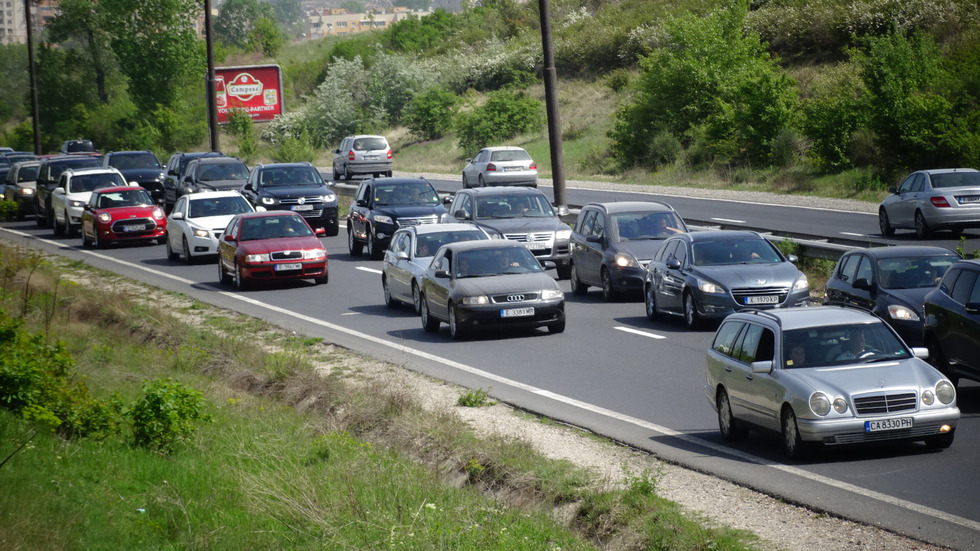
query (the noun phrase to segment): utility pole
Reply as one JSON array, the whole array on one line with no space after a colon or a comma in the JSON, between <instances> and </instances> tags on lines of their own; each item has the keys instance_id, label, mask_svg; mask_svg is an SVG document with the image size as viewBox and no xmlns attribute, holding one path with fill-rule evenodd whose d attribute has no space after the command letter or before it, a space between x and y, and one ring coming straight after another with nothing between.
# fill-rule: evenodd
<instances>
[{"instance_id":1,"label":"utility pole","mask_svg":"<svg viewBox=\"0 0 980 551\"><path fill-rule=\"evenodd\" d=\"M33 133L34 147L34 152L37 156L41 154L41 148L39 118L39 108L37 91L35 61L32 35L31 4L30 0L24 0L24 4L26 27L26 33L28 53L31 108Z\"/></svg>"},{"instance_id":2,"label":"utility pole","mask_svg":"<svg viewBox=\"0 0 980 551\"><path fill-rule=\"evenodd\" d=\"M568 215L568 208L565 196L565 184L563 168L563 156L560 115L558 107L557 80L554 62L550 9L548 0L539 0L544 66L543 74L544 78L546 106L554 193L554 202L559 215Z\"/></svg>"},{"instance_id":3,"label":"utility pole","mask_svg":"<svg viewBox=\"0 0 980 551\"><path fill-rule=\"evenodd\" d=\"M215 92L215 78L211 15L211 0L204 0L205 30L207 57L207 75L206 82L208 114L208 121L210 140L210 147L212 152L216 152L220 151L219 139L219 128L217 120L217 110Z\"/></svg>"}]
</instances>

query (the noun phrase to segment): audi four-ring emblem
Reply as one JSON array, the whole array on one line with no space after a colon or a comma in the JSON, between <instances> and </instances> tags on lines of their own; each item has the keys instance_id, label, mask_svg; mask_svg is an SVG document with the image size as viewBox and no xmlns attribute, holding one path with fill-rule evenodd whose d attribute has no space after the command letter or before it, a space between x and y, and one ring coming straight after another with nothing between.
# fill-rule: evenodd
<instances>
[{"instance_id":1,"label":"audi four-ring emblem","mask_svg":"<svg viewBox=\"0 0 980 551\"><path fill-rule=\"evenodd\" d=\"M525 299L525 295L521 294L518 294L514 295L508 295L506 299L508 303L509 302L515 302L524 301Z\"/></svg>"}]
</instances>

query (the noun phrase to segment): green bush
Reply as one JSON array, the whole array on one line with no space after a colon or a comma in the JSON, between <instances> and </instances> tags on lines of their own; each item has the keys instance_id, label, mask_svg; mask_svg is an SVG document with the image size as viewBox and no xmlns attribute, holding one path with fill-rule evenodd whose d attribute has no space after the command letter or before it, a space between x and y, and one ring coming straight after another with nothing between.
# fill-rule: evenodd
<instances>
[{"instance_id":1,"label":"green bush","mask_svg":"<svg viewBox=\"0 0 980 551\"><path fill-rule=\"evenodd\" d=\"M468 113L461 114L457 119L455 127L459 145L465 155L475 154L478 149L512 138L519 134L540 130L543 122L543 109L540 102L520 92L502 90L489 93L485 104Z\"/></svg>"},{"instance_id":2,"label":"green bush","mask_svg":"<svg viewBox=\"0 0 980 551\"><path fill-rule=\"evenodd\" d=\"M458 100L456 95L446 89L434 88L414 97L409 104L404 119L405 124L420 140L434 140L442 137L451 130L453 121L458 109Z\"/></svg>"},{"instance_id":3,"label":"green bush","mask_svg":"<svg viewBox=\"0 0 980 551\"><path fill-rule=\"evenodd\" d=\"M224 127L228 133L238 138L238 155L244 162L249 163L254 159L257 153L257 140L253 120L246 110L242 109L236 109L228 111L228 124Z\"/></svg>"},{"instance_id":4,"label":"green bush","mask_svg":"<svg viewBox=\"0 0 980 551\"><path fill-rule=\"evenodd\" d=\"M278 146L271 153L272 161L285 163L300 162L313 162L316 157L315 149L311 143L307 131L302 131L299 136L287 135L283 137Z\"/></svg>"},{"instance_id":5,"label":"green bush","mask_svg":"<svg viewBox=\"0 0 980 551\"><path fill-rule=\"evenodd\" d=\"M210 421L210 417L203 412L204 398L202 392L186 387L178 382L169 379L148 381L143 386L143 396L125 411L131 423L133 443L138 446L163 451L171 451L177 443L187 438L197 430L194 421Z\"/></svg>"}]
</instances>

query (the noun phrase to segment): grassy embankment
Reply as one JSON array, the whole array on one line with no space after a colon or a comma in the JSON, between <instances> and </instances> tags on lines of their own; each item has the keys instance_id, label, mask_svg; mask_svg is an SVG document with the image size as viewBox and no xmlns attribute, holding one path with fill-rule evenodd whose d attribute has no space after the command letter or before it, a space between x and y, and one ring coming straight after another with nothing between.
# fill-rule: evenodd
<instances>
[{"instance_id":1,"label":"grassy embankment","mask_svg":"<svg viewBox=\"0 0 980 551\"><path fill-rule=\"evenodd\" d=\"M43 431L32 437L37 427L4 409L0 414L0 471L0 547L6 549L136 549L165 548L250 549L589 549L611 547L621 549L731 550L752 548L753 535L705 525L656 495L657 473L628 473L622 486L611 488L589 471L538 456L528 443L504 438L479 438L452 412L425 410L411 392L364 367L372 361L313 338L306 338L231 312L218 310L172 293L155 292L115 276L0 242L0 310L25 322L25 330L62 341L74 359L74 372L97 398L127 402L138 396L143 380L169 378L203 392L211 421L168 453L133 446L125 431L100 441L87 438L68 440ZM479 405L485 396L471 391L459 397L462 404ZM574 510L569 522L557 524L553 515L557 509Z\"/></svg>"}]
</instances>

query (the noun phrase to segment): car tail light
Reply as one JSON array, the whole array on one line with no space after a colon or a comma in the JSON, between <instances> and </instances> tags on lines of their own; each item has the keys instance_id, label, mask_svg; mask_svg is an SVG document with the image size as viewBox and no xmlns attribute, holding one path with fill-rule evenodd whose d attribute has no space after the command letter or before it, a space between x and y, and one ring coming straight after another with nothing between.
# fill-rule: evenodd
<instances>
[{"instance_id":1,"label":"car tail light","mask_svg":"<svg viewBox=\"0 0 980 551\"><path fill-rule=\"evenodd\" d=\"M930 197L930 202L936 207L943 208L947 208L950 206L948 202L945 197L939 196L938 197L934 196L935 197Z\"/></svg>"},{"instance_id":2,"label":"car tail light","mask_svg":"<svg viewBox=\"0 0 980 551\"><path fill-rule=\"evenodd\" d=\"M529 166L528 169L531 170L536 170L537 168L537 167L536 163L532 161Z\"/></svg>"},{"instance_id":3,"label":"car tail light","mask_svg":"<svg viewBox=\"0 0 980 551\"><path fill-rule=\"evenodd\" d=\"M486 171L496 171L496 167L494 164L490 163L486 165Z\"/></svg>"},{"instance_id":4,"label":"car tail light","mask_svg":"<svg viewBox=\"0 0 980 551\"><path fill-rule=\"evenodd\" d=\"M387 152L387 159L391 159L392 157L392 153L390 149Z\"/></svg>"},{"instance_id":5,"label":"car tail light","mask_svg":"<svg viewBox=\"0 0 980 551\"><path fill-rule=\"evenodd\" d=\"M348 155L348 159L351 161L355 160L355 154L353 150L350 150Z\"/></svg>"}]
</instances>

